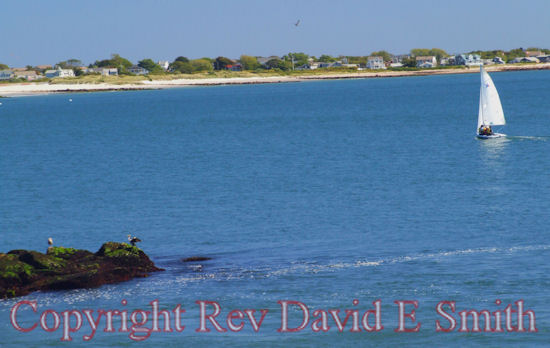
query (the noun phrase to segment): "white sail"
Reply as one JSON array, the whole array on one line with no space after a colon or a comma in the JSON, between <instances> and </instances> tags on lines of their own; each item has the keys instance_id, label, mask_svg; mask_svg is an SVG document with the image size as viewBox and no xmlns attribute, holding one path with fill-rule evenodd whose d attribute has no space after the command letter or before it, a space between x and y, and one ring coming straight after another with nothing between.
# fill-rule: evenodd
<instances>
[{"instance_id":1,"label":"white sail","mask_svg":"<svg viewBox=\"0 0 550 348\"><path fill-rule=\"evenodd\" d=\"M478 121L478 130L481 125L503 125L506 123L502 107L498 93L494 84L488 73L481 66L480 69L481 76L480 99Z\"/></svg>"}]
</instances>

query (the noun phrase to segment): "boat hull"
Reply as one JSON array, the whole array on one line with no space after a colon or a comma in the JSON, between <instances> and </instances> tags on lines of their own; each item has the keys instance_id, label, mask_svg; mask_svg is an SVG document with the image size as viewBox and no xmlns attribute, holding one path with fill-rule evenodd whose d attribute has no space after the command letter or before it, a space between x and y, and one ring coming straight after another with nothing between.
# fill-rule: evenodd
<instances>
[{"instance_id":1,"label":"boat hull","mask_svg":"<svg viewBox=\"0 0 550 348\"><path fill-rule=\"evenodd\" d=\"M482 139L493 139L497 138L506 137L506 134L500 133L495 133L491 135L487 135L477 134L477 138Z\"/></svg>"}]
</instances>

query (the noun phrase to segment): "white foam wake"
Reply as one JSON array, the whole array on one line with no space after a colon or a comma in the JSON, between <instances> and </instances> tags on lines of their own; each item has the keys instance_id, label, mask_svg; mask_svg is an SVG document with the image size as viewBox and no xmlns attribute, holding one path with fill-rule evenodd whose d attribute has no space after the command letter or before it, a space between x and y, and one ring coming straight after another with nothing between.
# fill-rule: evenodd
<instances>
[{"instance_id":1,"label":"white foam wake","mask_svg":"<svg viewBox=\"0 0 550 348\"><path fill-rule=\"evenodd\" d=\"M433 260L442 259L448 257L488 253L498 253L507 254L519 252L523 252L541 250L546 250L550 249L550 245L537 245L535 246L499 247L490 247L462 249L458 250L443 251L432 253L423 253L386 258L382 258L377 260L360 260L353 262L343 262L323 265L313 264L303 264L293 265L290 267L272 271L267 274L266 277L274 276L278 276L290 273L299 272L304 272L317 273L325 271L331 271L339 269L357 267L376 267L393 264L427 260Z\"/></svg>"}]
</instances>

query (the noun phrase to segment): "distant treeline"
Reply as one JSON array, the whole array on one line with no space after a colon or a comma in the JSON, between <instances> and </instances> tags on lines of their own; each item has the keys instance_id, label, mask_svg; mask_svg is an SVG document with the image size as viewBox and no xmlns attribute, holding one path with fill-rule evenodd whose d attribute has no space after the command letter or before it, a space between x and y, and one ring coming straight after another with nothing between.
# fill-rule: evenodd
<instances>
[{"instance_id":1,"label":"distant treeline","mask_svg":"<svg viewBox=\"0 0 550 348\"><path fill-rule=\"evenodd\" d=\"M299 52L291 53L281 56L272 56L268 58L246 55L241 55L239 59L234 60L226 57L190 59L184 56L179 56L171 62L166 70L150 58L143 59L137 62L137 66L147 70L151 74L181 73L188 74L199 72L207 72L215 70L242 70L253 71L274 69L284 71L292 70L313 61L331 63L329 62L343 61L349 64L356 64L360 66L365 66L369 56L381 56L387 63L399 57L404 66L415 67L415 56L435 56L438 62L443 58L451 56L442 49L436 48L429 49L425 48L415 48L405 55L395 55L386 51L377 51L365 56L332 56L324 54L318 57ZM467 52L464 54L479 54L482 59L492 59L499 56L503 61L508 62L518 57L525 57L527 51L540 52L546 55L550 54L550 49L531 47L526 49L519 48L508 51L501 50L479 51L481 50ZM135 66L131 61L113 53L110 59L98 60L88 66L90 68L117 68L119 73L130 75L129 68ZM82 61L76 59L70 59L58 62L55 66L65 69L73 69L76 76L84 74ZM28 70L40 71L39 67L27 66ZM4 64L0 64L0 70L10 68Z\"/></svg>"}]
</instances>

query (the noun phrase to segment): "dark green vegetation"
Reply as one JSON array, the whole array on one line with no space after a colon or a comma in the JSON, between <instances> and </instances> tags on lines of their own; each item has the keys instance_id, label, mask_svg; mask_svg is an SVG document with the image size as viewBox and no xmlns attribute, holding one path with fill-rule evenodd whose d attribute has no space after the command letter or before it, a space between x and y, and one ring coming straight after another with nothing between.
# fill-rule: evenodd
<instances>
[{"instance_id":1,"label":"dark green vegetation","mask_svg":"<svg viewBox=\"0 0 550 348\"><path fill-rule=\"evenodd\" d=\"M410 54L413 56L435 56L438 62L444 57L448 56L447 52L441 49L436 48L428 49L416 48L411 50Z\"/></svg>"},{"instance_id":2,"label":"dark green vegetation","mask_svg":"<svg viewBox=\"0 0 550 348\"><path fill-rule=\"evenodd\" d=\"M138 66L143 68L147 70L151 73L153 74L157 73L164 73L164 69L159 65L156 63L151 59L147 58L142 60L138 62Z\"/></svg>"},{"instance_id":3,"label":"dark green vegetation","mask_svg":"<svg viewBox=\"0 0 550 348\"><path fill-rule=\"evenodd\" d=\"M116 68L119 70L119 74L127 73L127 69L134 65L127 59L122 57L118 54L112 54L111 59L107 59L99 61L94 62L94 63L89 65L90 68L95 67Z\"/></svg>"},{"instance_id":4,"label":"dark green vegetation","mask_svg":"<svg viewBox=\"0 0 550 348\"><path fill-rule=\"evenodd\" d=\"M5 254L0 253L0 298L6 298L24 295L39 290L58 290L96 287L104 284L115 283L129 280L136 277L146 277L148 273L163 270L156 267L146 254L138 248L125 243L107 242L95 253L85 250L60 247L50 247L46 254L35 251L19 250L13 250Z\"/></svg>"}]
</instances>

